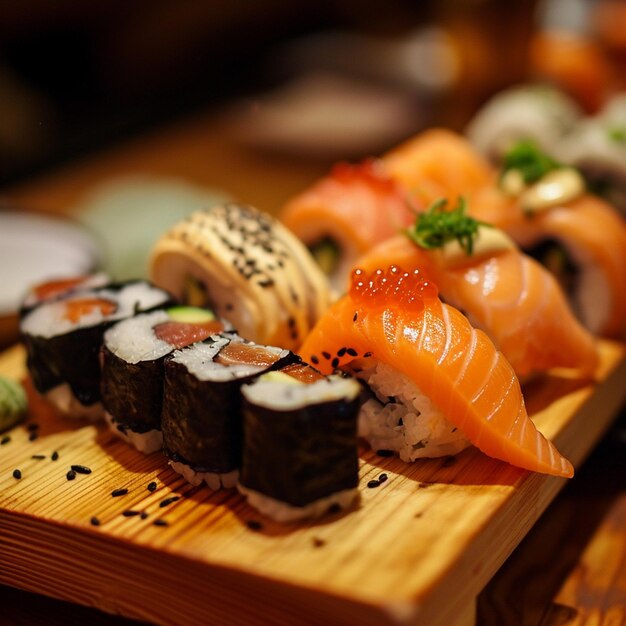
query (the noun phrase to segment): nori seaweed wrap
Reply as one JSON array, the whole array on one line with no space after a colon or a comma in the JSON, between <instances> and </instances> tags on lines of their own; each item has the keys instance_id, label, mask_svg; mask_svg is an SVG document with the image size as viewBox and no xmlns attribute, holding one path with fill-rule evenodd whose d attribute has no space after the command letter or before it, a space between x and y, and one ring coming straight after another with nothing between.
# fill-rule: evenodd
<instances>
[{"instance_id":1,"label":"nori seaweed wrap","mask_svg":"<svg viewBox=\"0 0 626 626\"><path fill-rule=\"evenodd\" d=\"M27 351L27 365L35 387L39 393L44 394L60 411L69 415L97 418L101 416L100 393L100 367L99 356L104 332L115 322L134 315L139 312L148 311L173 304L170 294L142 280L102 288L76 291L56 300L40 304L23 318L20 328L23 342Z\"/></svg>"},{"instance_id":2,"label":"nori seaweed wrap","mask_svg":"<svg viewBox=\"0 0 626 626\"><path fill-rule=\"evenodd\" d=\"M171 460L171 466L193 484L200 484L203 480L214 489L234 486L241 459L242 431L241 399L240 387L267 371L298 361L298 357L289 351L275 347L261 346L244 340L236 334L223 333L174 353L165 361L165 380L162 419L163 443L164 451Z\"/></svg>"},{"instance_id":3,"label":"nori seaweed wrap","mask_svg":"<svg viewBox=\"0 0 626 626\"><path fill-rule=\"evenodd\" d=\"M322 515L333 505L344 508L355 498L358 481L357 417L359 408L360 385L353 379L336 376L325 377L306 365L266 375L242 389L244 400L244 440L239 488L248 498L250 504L265 514L279 521L288 521L305 517Z\"/></svg>"},{"instance_id":4,"label":"nori seaweed wrap","mask_svg":"<svg viewBox=\"0 0 626 626\"><path fill-rule=\"evenodd\" d=\"M210 311L189 307L177 307L140 315L117 323L105 333L102 349L102 379L101 390L105 416L113 431L139 450L147 454L160 449L162 445L161 422L165 358L175 350L205 339L211 335L225 330L229 323L217 319Z\"/></svg>"}]
</instances>

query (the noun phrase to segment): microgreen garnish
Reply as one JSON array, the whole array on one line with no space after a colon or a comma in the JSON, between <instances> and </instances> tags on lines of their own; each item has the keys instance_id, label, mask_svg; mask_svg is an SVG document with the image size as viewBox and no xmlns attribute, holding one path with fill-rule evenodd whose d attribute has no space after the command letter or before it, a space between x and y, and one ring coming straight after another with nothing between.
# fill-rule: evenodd
<instances>
[{"instance_id":1,"label":"microgreen garnish","mask_svg":"<svg viewBox=\"0 0 626 626\"><path fill-rule=\"evenodd\" d=\"M519 141L505 154L502 172L502 176L511 170L516 170L520 172L526 184L530 184L536 182L549 172L563 166L544 152L535 144L529 141Z\"/></svg>"},{"instance_id":2,"label":"microgreen garnish","mask_svg":"<svg viewBox=\"0 0 626 626\"><path fill-rule=\"evenodd\" d=\"M441 199L434 202L425 213L418 214L414 226L405 231L406 235L417 245L426 249L440 248L450 241L456 240L469 257L473 252L474 241L478 233L479 226L489 226L467 215L466 214L466 200L460 196L457 207L446 211L447 199Z\"/></svg>"}]
</instances>

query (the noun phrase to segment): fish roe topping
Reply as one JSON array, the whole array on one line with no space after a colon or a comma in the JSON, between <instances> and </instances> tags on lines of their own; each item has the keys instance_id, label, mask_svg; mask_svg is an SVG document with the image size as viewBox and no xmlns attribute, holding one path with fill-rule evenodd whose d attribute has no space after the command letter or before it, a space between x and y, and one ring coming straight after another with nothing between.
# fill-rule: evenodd
<instances>
[{"instance_id":1,"label":"fish roe topping","mask_svg":"<svg viewBox=\"0 0 626 626\"><path fill-rule=\"evenodd\" d=\"M351 184L356 181L360 181L372 187L375 187L379 192L402 195L402 191L395 181L385 172L383 164L380 160L371 158L357 164L351 164L343 162L335 165L331 172L331 177L336 181L343 184Z\"/></svg>"},{"instance_id":2,"label":"fish roe topping","mask_svg":"<svg viewBox=\"0 0 626 626\"><path fill-rule=\"evenodd\" d=\"M361 268L353 271L350 292L352 298L368 306L372 306L393 304L416 311L423 310L425 301L438 299L438 289L436 285L424 277L418 269L408 272L392 264L387 270L379 269L368 275Z\"/></svg>"}]
</instances>

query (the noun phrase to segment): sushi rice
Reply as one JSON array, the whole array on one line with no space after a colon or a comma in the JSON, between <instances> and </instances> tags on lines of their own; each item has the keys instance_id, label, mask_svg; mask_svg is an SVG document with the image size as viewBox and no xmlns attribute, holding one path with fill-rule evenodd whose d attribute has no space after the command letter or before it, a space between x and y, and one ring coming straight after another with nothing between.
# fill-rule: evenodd
<instances>
[{"instance_id":1,"label":"sushi rice","mask_svg":"<svg viewBox=\"0 0 626 626\"><path fill-rule=\"evenodd\" d=\"M359 363L363 365L363 361L356 361L351 364L355 376L366 383L376 397L368 399L362 404L358 422L359 436L367 440L372 448L396 451L404 462L411 462L417 459L455 455L470 445L463 433L451 424L440 411L419 389L409 378L385 363L365 363L365 367L360 371Z\"/></svg>"}]
</instances>

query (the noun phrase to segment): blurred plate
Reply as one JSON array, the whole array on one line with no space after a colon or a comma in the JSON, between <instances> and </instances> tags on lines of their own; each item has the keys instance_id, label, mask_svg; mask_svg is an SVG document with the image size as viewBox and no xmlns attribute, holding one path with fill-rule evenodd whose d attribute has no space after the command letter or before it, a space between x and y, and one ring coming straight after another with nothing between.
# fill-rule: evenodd
<instances>
[{"instance_id":1,"label":"blurred plate","mask_svg":"<svg viewBox=\"0 0 626 626\"><path fill-rule=\"evenodd\" d=\"M85 274L93 271L99 265L100 255L98 246L93 238L81 227L67 219L23 212L0 211L0 316L11 316L15 314L27 290L34 284L47 280Z\"/></svg>"}]
</instances>

